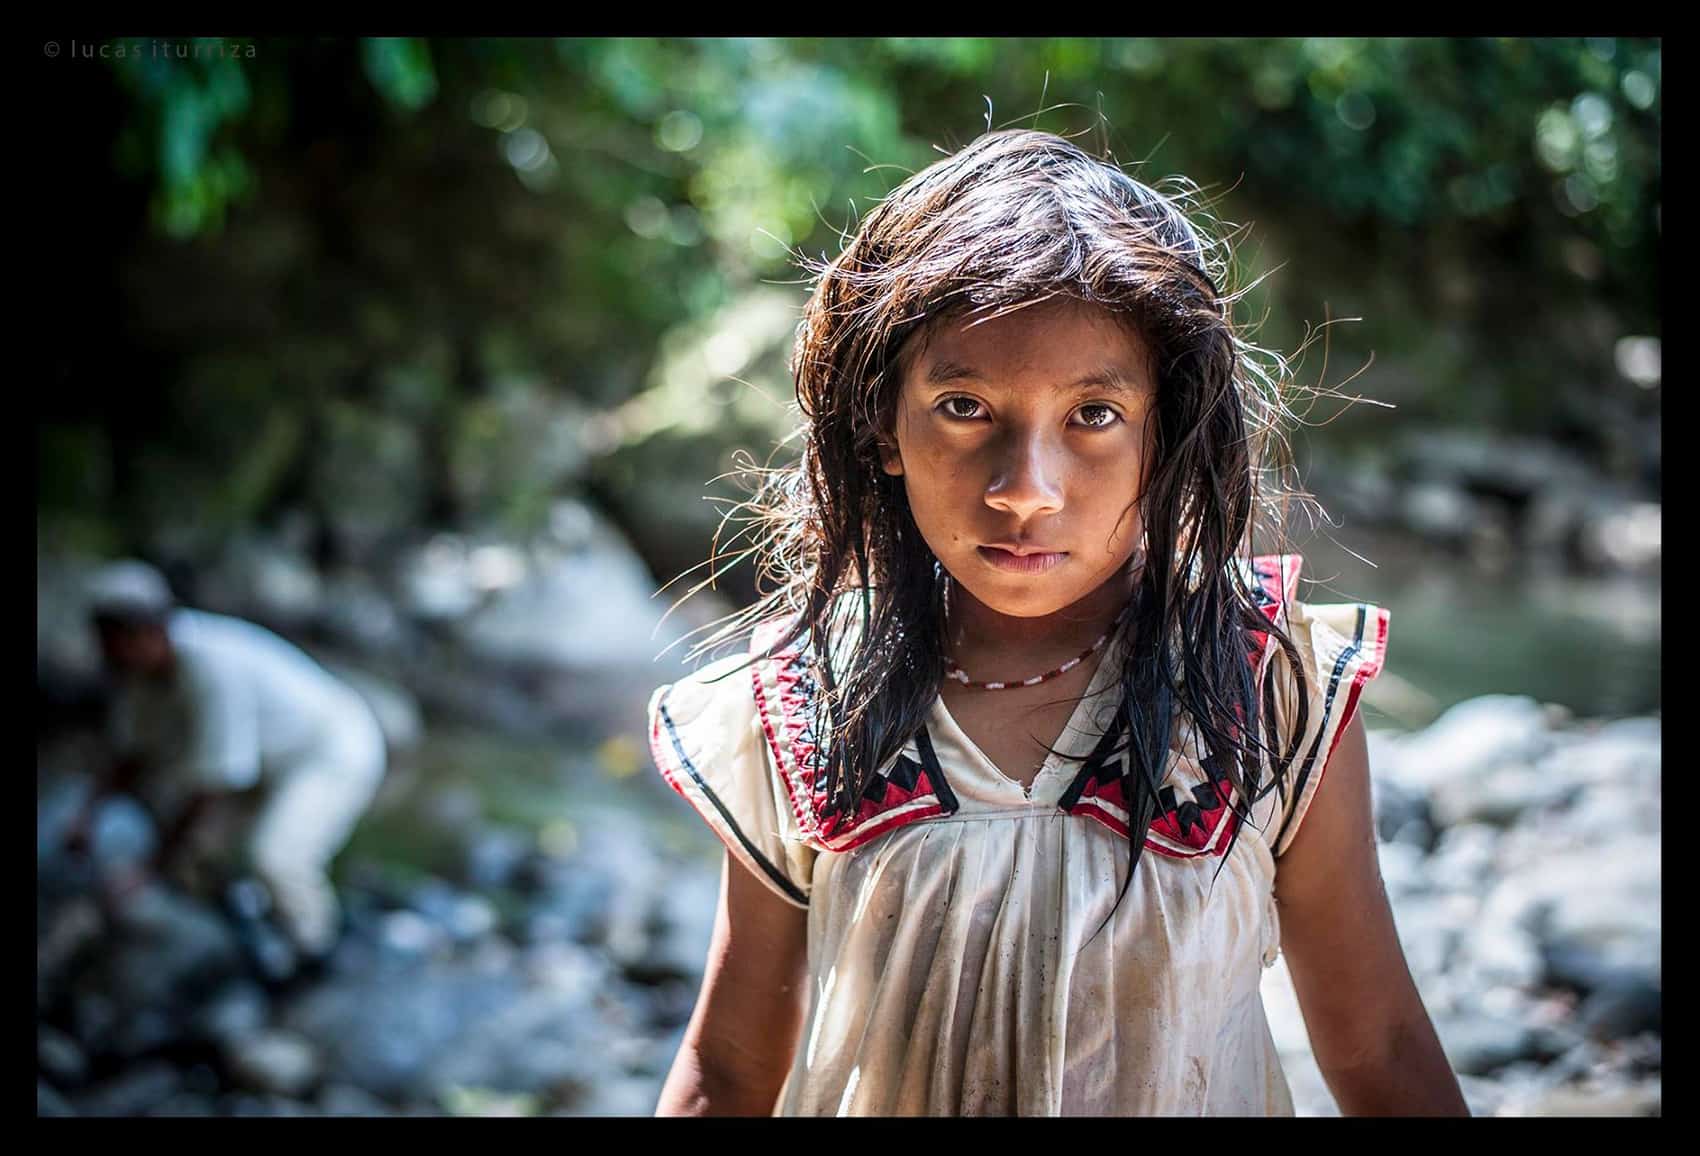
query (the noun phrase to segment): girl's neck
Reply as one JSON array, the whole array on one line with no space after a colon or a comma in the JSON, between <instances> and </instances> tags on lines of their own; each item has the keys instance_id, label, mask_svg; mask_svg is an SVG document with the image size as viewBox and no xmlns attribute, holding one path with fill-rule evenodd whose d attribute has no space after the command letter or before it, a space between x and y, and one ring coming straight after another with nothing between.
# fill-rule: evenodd
<instances>
[{"instance_id":1,"label":"girl's neck","mask_svg":"<svg viewBox=\"0 0 1700 1156\"><path fill-rule=\"evenodd\" d=\"M973 672L972 658L997 654L1042 656L1078 652L1096 640L1110 625L1132 597L1138 572L1131 568L1074 603L1049 615L1037 617L1017 617L1001 614L976 599L959 582L950 584L945 643L947 654Z\"/></svg>"}]
</instances>

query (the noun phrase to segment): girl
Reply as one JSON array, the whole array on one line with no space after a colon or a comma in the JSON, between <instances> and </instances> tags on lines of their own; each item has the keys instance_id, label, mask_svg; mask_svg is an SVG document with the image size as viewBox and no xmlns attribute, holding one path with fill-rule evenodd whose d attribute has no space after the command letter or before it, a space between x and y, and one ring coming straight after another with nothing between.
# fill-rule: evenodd
<instances>
[{"instance_id":1,"label":"girl","mask_svg":"<svg viewBox=\"0 0 1700 1156\"><path fill-rule=\"evenodd\" d=\"M772 473L754 503L767 529L759 548L774 591L715 636L751 633L750 647L654 694L652 752L666 781L694 805L728 849L702 992L660 1099L658 1114L1292 1114L1292 1103L1259 997L1260 972L1285 950L1319 1065L1345 1113L1465 1113L1464 1103L1406 967L1378 874L1359 692L1384 662L1387 611L1369 605L1315 606L1296 601L1299 557L1250 555L1265 440L1279 401L1230 322L1211 249L1173 201L1052 134L995 131L910 178L877 207L817 281L800 329L793 365L806 438L796 467Z\"/></svg>"}]
</instances>

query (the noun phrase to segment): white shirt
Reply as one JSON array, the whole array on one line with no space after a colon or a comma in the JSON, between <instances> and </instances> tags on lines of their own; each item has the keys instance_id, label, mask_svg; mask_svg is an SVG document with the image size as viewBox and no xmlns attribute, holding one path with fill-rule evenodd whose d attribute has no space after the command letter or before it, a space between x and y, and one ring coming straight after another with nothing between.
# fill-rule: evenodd
<instances>
[{"instance_id":1,"label":"white shirt","mask_svg":"<svg viewBox=\"0 0 1700 1156\"><path fill-rule=\"evenodd\" d=\"M362 736L377 725L362 698L295 646L260 626L232 617L185 609L174 612L166 625L176 657L175 674L167 681L127 678L119 689L111 721L112 740L121 753L141 755L175 786L191 789L243 790L315 759L356 733Z\"/></svg>"},{"instance_id":2,"label":"white shirt","mask_svg":"<svg viewBox=\"0 0 1700 1156\"><path fill-rule=\"evenodd\" d=\"M1126 879L1128 845L1113 761L1049 759L1028 793L991 763L939 702L856 817L824 822L806 703L814 689L799 665L777 659L744 669L735 655L657 692L651 704L653 752L665 779L695 807L733 854L782 898L808 910L809 1006L805 1026L776 1115L1291 1115L1294 1107L1261 1001L1261 974L1280 952L1275 872L1323 778L1328 755L1385 655L1387 611L1368 605L1313 606L1290 599L1285 621L1307 673L1310 710L1290 791L1262 796L1228 849L1236 819L1184 722L1178 729L1169 778L1133 884L1101 935L1093 936ZM1110 647L1057 747L1084 757L1101 742L1114 714L1120 641ZM1277 719L1284 735L1296 724L1291 678L1278 673ZM1297 578L1297 557L1278 560L1290 591Z\"/></svg>"}]
</instances>

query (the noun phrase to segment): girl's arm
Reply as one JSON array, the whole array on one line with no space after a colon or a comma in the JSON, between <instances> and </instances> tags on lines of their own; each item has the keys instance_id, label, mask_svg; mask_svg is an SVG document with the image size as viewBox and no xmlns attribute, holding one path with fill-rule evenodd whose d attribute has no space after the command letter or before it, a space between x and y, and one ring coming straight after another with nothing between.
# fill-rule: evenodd
<instances>
[{"instance_id":1,"label":"girl's arm","mask_svg":"<svg viewBox=\"0 0 1700 1156\"><path fill-rule=\"evenodd\" d=\"M1302 824L1277 866L1276 891L1285 954L1318 1065L1343 1115L1469 1115L1468 1108L1408 969L1381 878L1375 838L1367 745L1360 716L1353 719L1341 737Z\"/></svg>"},{"instance_id":2,"label":"girl's arm","mask_svg":"<svg viewBox=\"0 0 1700 1156\"><path fill-rule=\"evenodd\" d=\"M723 863L720 899L699 998L658 1102L656 1116L771 1115L791 1063L807 1007L807 911L785 901L727 853Z\"/></svg>"}]
</instances>

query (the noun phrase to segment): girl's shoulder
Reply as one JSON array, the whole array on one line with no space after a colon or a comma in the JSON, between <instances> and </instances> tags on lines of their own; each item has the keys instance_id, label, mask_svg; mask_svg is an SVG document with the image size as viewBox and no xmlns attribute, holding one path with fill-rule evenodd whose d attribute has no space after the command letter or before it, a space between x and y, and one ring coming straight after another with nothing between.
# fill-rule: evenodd
<instances>
[{"instance_id":1,"label":"girl's shoulder","mask_svg":"<svg viewBox=\"0 0 1700 1156\"><path fill-rule=\"evenodd\" d=\"M787 856L853 849L900 824L955 812L958 807L924 728L878 771L853 813L840 809L826 787L826 748L831 728L823 702L816 632L798 626L795 616L764 620L753 629L746 652L721 658L654 692L649 705L651 751L668 784L691 801L735 852L760 841L748 831L777 833ZM860 597L854 591L835 604L831 648L842 659L853 641ZM772 880L762 861L778 866L776 854L750 853L747 859ZM799 894L777 887L795 902Z\"/></svg>"},{"instance_id":2,"label":"girl's shoulder","mask_svg":"<svg viewBox=\"0 0 1700 1156\"><path fill-rule=\"evenodd\" d=\"M898 752L877 770L853 812L840 808L828 791L826 745L831 741L832 711L826 706L820 681L823 664L841 676L855 644L863 612L868 609L860 590L841 595L828 613L833 617L829 643L808 629L774 650L774 644L785 641L795 620L777 620L757 629L752 638L751 678L755 705L773 762L788 787L796 811L808 836L823 850L848 851L902 824L954 813L959 807L924 726Z\"/></svg>"},{"instance_id":3,"label":"girl's shoulder","mask_svg":"<svg viewBox=\"0 0 1700 1156\"><path fill-rule=\"evenodd\" d=\"M814 851L806 835L801 816L793 807L790 788L767 752L767 737L753 688L751 655L732 653L654 690L648 705L650 752L666 784L687 801L734 858L787 902L800 907L808 906Z\"/></svg>"},{"instance_id":4,"label":"girl's shoulder","mask_svg":"<svg viewBox=\"0 0 1700 1156\"><path fill-rule=\"evenodd\" d=\"M1286 634L1294 649L1291 657L1272 632L1261 632L1253 641L1260 684L1271 680L1278 728L1293 744L1294 758L1268 841L1277 858L1289 847L1323 779L1332 754L1357 713L1364 688L1385 669L1390 619L1389 609L1368 601L1319 602L1298 598L1302 557L1296 554L1256 556L1247 561L1261 610Z\"/></svg>"},{"instance_id":5,"label":"girl's shoulder","mask_svg":"<svg viewBox=\"0 0 1700 1156\"><path fill-rule=\"evenodd\" d=\"M1298 597L1303 561L1302 554L1256 555L1239 561L1258 607L1272 624L1280 626L1299 647L1301 660L1307 668L1330 665L1346 652L1372 659L1378 672L1384 655L1389 615L1387 608L1365 601L1317 602ZM1281 648L1272 631L1256 631L1251 637L1252 652L1259 661L1260 674Z\"/></svg>"}]
</instances>

